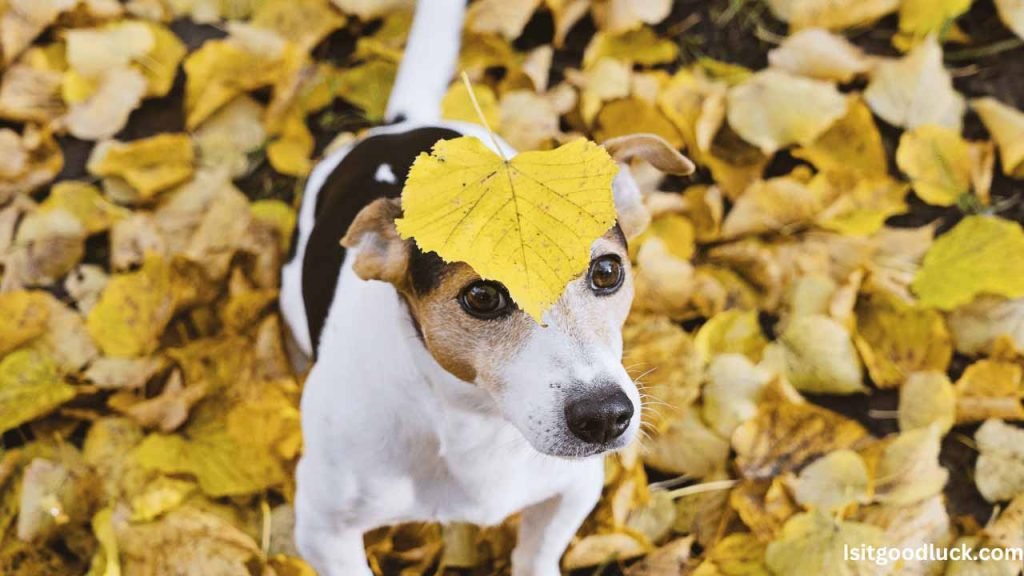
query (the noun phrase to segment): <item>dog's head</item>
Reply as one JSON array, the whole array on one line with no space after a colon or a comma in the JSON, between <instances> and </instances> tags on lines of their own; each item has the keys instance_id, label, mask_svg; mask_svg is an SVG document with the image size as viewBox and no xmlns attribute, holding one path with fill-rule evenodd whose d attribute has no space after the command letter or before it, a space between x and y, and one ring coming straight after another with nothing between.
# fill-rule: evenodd
<instances>
[{"instance_id":1,"label":"dog's head","mask_svg":"<svg viewBox=\"0 0 1024 576\"><path fill-rule=\"evenodd\" d=\"M661 139L650 135L633 135L606 141L605 146L621 168L612 185L619 223L592 244L588 273L570 283L557 303L545 313L543 327L518 308L501 283L483 280L465 263L445 263L434 253L422 253L412 242L400 239L393 221L402 215L398 201L381 199L361 210L342 243L355 250L354 270L361 278L391 282L403 297L424 347L443 369L460 379L483 388L494 398L503 415L542 453L566 457L585 457L626 446L635 435L640 419L640 395L621 363L622 349L621 331L634 295L626 240L642 231L649 220L627 162L637 156L666 172L680 174L692 172L693 164Z\"/></svg>"}]
</instances>

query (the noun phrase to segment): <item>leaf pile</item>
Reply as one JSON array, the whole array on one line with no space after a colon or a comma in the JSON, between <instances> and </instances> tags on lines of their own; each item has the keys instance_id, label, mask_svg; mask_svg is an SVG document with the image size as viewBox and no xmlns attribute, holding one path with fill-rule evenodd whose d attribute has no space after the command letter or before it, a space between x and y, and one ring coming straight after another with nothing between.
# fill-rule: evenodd
<instances>
[{"instance_id":1,"label":"leaf pile","mask_svg":"<svg viewBox=\"0 0 1024 576\"><path fill-rule=\"evenodd\" d=\"M1024 242L1020 192L1024 169L1023 4L1011 1L825 0L716 0L699 5L665 0L477 0L470 5L460 66L471 77L487 122L518 150L552 149L585 136L597 141L634 132L654 132L692 157L701 169L691 180L665 179L643 163L632 166L653 222L630 246L638 297L625 331L626 360L646 393L645 441L607 460L605 496L563 558L566 570L641 575L1014 574L1018 566L914 562L879 567L844 560L844 545L1021 546L1024 476L1022 383L1024 370ZM294 226L296 193L316 158L381 119L412 15L405 0L0 0L0 446L0 574L215 574L310 575L291 544L292 467L301 450L298 405L301 383L288 362L276 300L279 270ZM366 538L371 564L379 574L508 573L515 520L499 527L409 525L377 530ZM443 105L446 118L477 121L464 85L454 81Z\"/></svg>"}]
</instances>

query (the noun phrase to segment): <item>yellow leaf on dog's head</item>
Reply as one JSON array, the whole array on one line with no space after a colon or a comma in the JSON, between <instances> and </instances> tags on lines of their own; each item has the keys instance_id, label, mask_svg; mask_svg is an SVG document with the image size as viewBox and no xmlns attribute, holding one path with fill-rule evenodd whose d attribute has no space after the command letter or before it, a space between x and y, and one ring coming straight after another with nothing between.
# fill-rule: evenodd
<instances>
[{"instance_id":1,"label":"yellow leaf on dog's head","mask_svg":"<svg viewBox=\"0 0 1024 576\"><path fill-rule=\"evenodd\" d=\"M995 141L999 149L1003 173L1008 176L1019 179L1024 179L1024 112L1006 105L992 98L985 98L971 100L971 105L983 122ZM1024 2L1022 2L1022 12L1024 12Z\"/></svg>"},{"instance_id":2,"label":"yellow leaf on dog's head","mask_svg":"<svg viewBox=\"0 0 1024 576\"><path fill-rule=\"evenodd\" d=\"M949 232L937 239L925 256L922 267L915 277L911 286L924 305L949 310L970 302L978 295L984 293L1013 297L1024 296L1024 232L1019 224L993 216L969 216Z\"/></svg>"},{"instance_id":3,"label":"yellow leaf on dog's head","mask_svg":"<svg viewBox=\"0 0 1024 576\"><path fill-rule=\"evenodd\" d=\"M902 135L896 157L897 165L911 180L915 193L928 204L942 206L950 206L956 204L960 197L970 191L972 166L970 146L957 132L944 127L933 125L922 125Z\"/></svg>"},{"instance_id":4,"label":"yellow leaf on dog's head","mask_svg":"<svg viewBox=\"0 0 1024 576\"><path fill-rule=\"evenodd\" d=\"M92 174L103 177L116 176L122 178L137 191L143 199L150 199L158 193L184 181L192 175L193 169L194 153L191 139L185 134L162 134L151 138L125 143L110 141L97 146L88 162L88 169Z\"/></svg>"},{"instance_id":5,"label":"yellow leaf on dog's head","mask_svg":"<svg viewBox=\"0 0 1024 576\"><path fill-rule=\"evenodd\" d=\"M422 250L435 252L448 262L464 261L482 277L503 282L514 300L539 323L546 309L558 300L567 284L586 270L590 257L590 244L609 230L617 218L610 183L619 169L603 148L581 139L552 151L524 152L507 162L475 138L465 137L436 143L430 155L422 154L412 166L402 196L404 217L395 222L402 238L413 238Z\"/></svg>"},{"instance_id":6,"label":"yellow leaf on dog's head","mask_svg":"<svg viewBox=\"0 0 1024 576\"><path fill-rule=\"evenodd\" d=\"M769 69L754 75L750 79L730 89L727 98L727 113L730 126L745 140L759 147L764 153L769 154L793 144L809 144L822 134L835 122L847 113L847 101L831 83L795 76L781 71Z\"/></svg>"}]
</instances>

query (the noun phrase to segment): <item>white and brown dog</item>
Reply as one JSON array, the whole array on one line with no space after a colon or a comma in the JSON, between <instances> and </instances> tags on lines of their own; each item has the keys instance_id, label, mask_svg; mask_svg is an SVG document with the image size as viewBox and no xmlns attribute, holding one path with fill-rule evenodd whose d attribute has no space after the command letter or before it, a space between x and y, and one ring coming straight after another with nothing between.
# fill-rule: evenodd
<instances>
[{"instance_id":1,"label":"white and brown dog","mask_svg":"<svg viewBox=\"0 0 1024 576\"><path fill-rule=\"evenodd\" d=\"M515 575L557 576L561 554L600 496L603 477L602 454L631 443L640 422L640 395L621 363L621 330L634 296L625 241L647 224L638 189L624 163L612 186L620 223L592 245L590 271L570 284L539 325L517 307L501 284L480 278L467 264L445 262L397 236L394 221L400 214L399 194L412 161L439 140L468 135L492 142L478 126L439 121L440 105L457 61L465 0L420 0L406 53L389 103L388 116L402 121L371 130L366 137L325 159L312 173L301 208L294 259L284 267L281 306L298 346L315 360L301 401L305 451L297 470L296 537L300 552L324 576L368 576L362 534L378 526L409 521L461 521L490 525L523 511L513 563ZM620 163L638 155L668 173L690 173L692 164L657 137L637 135L605 144Z\"/></svg>"}]
</instances>

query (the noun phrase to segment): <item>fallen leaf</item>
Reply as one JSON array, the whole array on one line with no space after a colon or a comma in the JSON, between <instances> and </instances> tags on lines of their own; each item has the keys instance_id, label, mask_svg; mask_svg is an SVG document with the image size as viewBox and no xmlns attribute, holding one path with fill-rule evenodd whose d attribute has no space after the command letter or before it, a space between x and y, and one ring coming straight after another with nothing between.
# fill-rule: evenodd
<instances>
[{"instance_id":1,"label":"fallen leaf","mask_svg":"<svg viewBox=\"0 0 1024 576\"><path fill-rule=\"evenodd\" d=\"M262 122L263 110L259 104L250 98L243 96L235 99L214 114L197 129L193 136L197 158L197 169L224 169L233 177L241 177L251 168L250 156L259 150L268 137Z\"/></svg>"},{"instance_id":2,"label":"fallen leaf","mask_svg":"<svg viewBox=\"0 0 1024 576\"><path fill-rule=\"evenodd\" d=\"M969 365L955 384L956 398L956 418L958 423L982 421L993 418L1018 420L1024 418L1024 407L1021 403L1022 391L1022 367L1016 363L997 360L984 359Z\"/></svg>"},{"instance_id":3,"label":"fallen leaf","mask_svg":"<svg viewBox=\"0 0 1024 576\"><path fill-rule=\"evenodd\" d=\"M997 100L988 97L971 100L971 106L979 116L996 143L999 149L1003 173L1008 176L1019 179L1024 179L1024 116L1024 112L1003 104ZM1020 7L1024 15L1024 2Z\"/></svg>"},{"instance_id":4,"label":"fallen leaf","mask_svg":"<svg viewBox=\"0 0 1024 576\"><path fill-rule=\"evenodd\" d=\"M1008 339L1016 351L1024 351L1024 299L1009 299L992 296L980 296L969 304L956 308L948 316L948 323L958 352L968 355L991 354L996 343L1001 339Z\"/></svg>"},{"instance_id":5,"label":"fallen leaf","mask_svg":"<svg viewBox=\"0 0 1024 576\"><path fill-rule=\"evenodd\" d=\"M615 218L611 197L611 180L618 169L603 149L582 139L549 152L524 152L507 162L474 137L437 142L430 156L421 155L411 170L403 192L403 218L395 222L403 238L413 237L422 250L435 251L445 259L466 262L483 277L502 280L514 300L538 322L546 309L559 298L567 283L584 271L589 262L590 242L608 230ZM465 207L452 210L453 193ZM573 222L572 235L568 234L567 222ZM559 257L549 250L557 244ZM512 243L500 242L511 234ZM496 174L504 175L495 180L490 177Z\"/></svg>"},{"instance_id":6,"label":"fallen leaf","mask_svg":"<svg viewBox=\"0 0 1024 576\"><path fill-rule=\"evenodd\" d=\"M588 68L599 60L606 57L615 58L645 66L650 66L672 62L677 58L679 49L677 44L667 39L661 38L650 28L645 26L638 29L618 34L612 34L600 31L594 34L585 50L583 60L584 68Z\"/></svg>"},{"instance_id":7,"label":"fallen leaf","mask_svg":"<svg viewBox=\"0 0 1024 576\"><path fill-rule=\"evenodd\" d=\"M781 20L789 23L792 28L797 29L812 27L819 27L836 30L869 24L897 10L900 0L769 0L768 5L774 15Z\"/></svg>"},{"instance_id":8,"label":"fallen leaf","mask_svg":"<svg viewBox=\"0 0 1024 576\"><path fill-rule=\"evenodd\" d=\"M763 153L769 154L794 144L809 144L821 135L835 122L847 113L847 101L831 83L795 76L786 72L770 69L754 75L744 82L730 89L727 96L727 115L730 126L745 140L759 147Z\"/></svg>"},{"instance_id":9,"label":"fallen leaf","mask_svg":"<svg viewBox=\"0 0 1024 576\"><path fill-rule=\"evenodd\" d=\"M907 56L898 60L883 60L877 63L871 76L871 80L864 93L865 100L874 112L885 121L893 125L910 129L929 124L946 127L959 133L966 104L962 96L953 89L951 76L943 66L942 48L934 37L930 37L912 50Z\"/></svg>"},{"instance_id":10,"label":"fallen leaf","mask_svg":"<svg viewBox=\"0 0 1024 576\"><path fill-rule=\"evenodd\" d=\"M66 54L69 66L77 73L87 78L97 78L112 70L125 69L134 61L147 54L154 49L156 42L152 29L142 22L128 21L118 21L99 28L85 28L70 30L66 36Z\"/></svg>"},{"instance_id":11,"label":"fallen leaf","mask_svg":"<svg viewBox=\"0 0 1024 576\"><path fill-rule=\"evenodd\" d=\"M811 463L803 469L792 483L793 497L799 504L809 509L818 509L833 514L855 505L868 503L870 495L870 482L867 467L862 457L850 449L842 449L825 455Z\"/></svg>"},{"instance_id":12,"label":"fallen leaf","mask_svg":"<svg viewBox=\"0 0 1024 576\"><path fill-rule=\"evenodd\" d=\"M899 28L901 36L907 38L912 42L918 41L934 33L940 33L955 20L968 11L974 0L906 0L901 3L899 11Z\"/></svg>"},{"instance_id":13,"label":"fallen leaf","mask_svg":"<svg viewBox=\"0 0 1024 576\"><path fill-rule=\"evenodd\" d=\"M786 38L778 48L771 50L768 54L769 64L773 67L793 74L826 81L849 82L859 75L866 73L870 67L869 61L861 50L841 36L819 28L808 28L799 31Z\"/></svg>"},{"instance_id":14,"label":"fallen leaf","mask_svg":"<svg viewBox=\"0 0 1024 576\"><path fill-rule=\"evenodd\" d=\"M9 120L31 122L50 122L64 113L65 105L61 95L62 72L21 64L16 64L5 70L0 83L0 117Z\"/></svg>"},{"instance_id":15,"label":"fallen leaf","mask_svg":"<svg viewBox=\"0 0 1024 576\"><path fill-rule=\"evenodd\" d=\"M601 141L606 141L616 137L637 133L648 133L655 134L663 138L674 148L678 149L683 147L683 139L672 123L660 112L656 106L638 98L634 97L608 102L596 116L595 137Z\"/></svg>"},{"instance_id":16,"label":"fallen leaf","mask_svg":"<svg viewBox=\"0 0 1024 576\"><path fill-rule=\"evenodd\" d=\"M722 225L721 238L726 239L733 239L741 236L771 232L785 232L812 221L814 217L822 208L823 200L805 183L793 177L783 176L753 183L737 200L726 216Z\"/></svg>"},{"instance_id":17,"label":"fallen leaf","mask_svg":"<svg viewBox=\"0 0 1024 576\"><path fill-rule=\"evenodd\" d=\"M303 53L311 50L332 32L345 24L346 19L332 8L328 0L271 0L257 3L250 22L253 26L273 31L292 43Z\"/></svg>"},{"instance_id":18,"label":"fallen leaf","mask_svg":"<svg viewBox=\"0 0 1024 576\"><path fill-rule=\"evenodd\" d=\"M42 353L31 348L25 348L6 354L0 361L0 432L5 432L24 423L47 414L75 396L76 392L60 375L53 360Z\"/></svg>"},{"instance_id":19,"label":"fallen leaf","mask_svg":"<svg viewBox=\"0 0 1024 576\"><path fill-rule=\"evenodd\" d=\"M678 417L669 419L666 429L642 444L642 453L645 464L666 473L694 478L704 478L724 467L729 453L729 442L708 428L701 420L699 413L695 410L687 410Z\"/></svg>"},{"instance_id":20,"label":"fallen leaf","mask_svg":"<svg viewBox=\"0 0 1024 576\"><path fill-rule=\"evenodd\" d=\"M771 575L764 563L765 544L761 542L750 533L734 533L726 536L716 543L693 573L694 576L767 576Z\"/></svg>"},{"instance_id":21,"label":"fallen leaf","mask_svg":"<svg viewBox=\"0 0 1024 576\"><path fill-rule=\"evenodd\" d=\"M736 465L744 477L754 479L770 478L786 472L800 469L803 465L827 453L844 448L855 448L868 437L866 431L855 422L825 409L805 403L798 403L776 400L762 401L756 417L740 425L732 435L732 446L736 453Z\"/></svg>"},{"instance_id":22,"label":"fallen leaf","mask_svg":"<svg viewBox=\"0 0 1024 576\"><path fill-rule=\"evenodd\" d=\"M958 133L944 127L926 124L904 133L901 138L896 157L897 165L911 180L915 193L928 204L943 206L950 206L956 204L962 196L970 192L972 168L970 145L960 137Z\"/></svg>"},{"instance_id":23,"label":"fallen leaf","mask_svg":"<svg viewBox=\"0 0 1024 576\"><path fill-rule=\"evenodd\" d=\"M442 115L446 120L450 120L475 123L479 124L480 120L476 112L465 83L461 82L454 82L449 88L442 101ZM493 130L500 131L501 111L499 107L497 98L491 88L485 85L473 86L473 93L477 100L489 127Z\"/></svg>"},{"instance_id":24,"label":"fallen leaf","mask_svg":"<svg viewBox=\"0 0 1024 576\"><path fill-rule=\"evenodd\" d=\"M373 60L362 65L346 69L339 72L336 77L336 88L338 95L365 111L367 119L373 122L381 121L384 117L388 93L389 95L397 73L397 66L392 62Z\"/></svg>"},{"instance_id":25,"label":"fallen leaf","mask_svg":"<svg viewBox=\"0 0 1024 576\"><path fill-rule=\"evenodd\" d=\"M18 291L14 292L0 293L0 317L6 319L0 331L0 360L6 354L18 348L43 334L48 326L50 311L48 295L44 292L30 291Z\"/></svg>"},{"instance_id":26,"label":"fallen leaf","mask_svg":"<svg viewBox=\"0 0 1024 576\"><path fill-rule=\"evenodd\" d=\"M71 214L81 222L86 234L91 235L106 231L118 220L127 216L128 211L110 202L102 196L97 188L87 183L74 181L62 181L53 186L48 197L40 206L41 212L61 210Z\"/></svg>"},{"instance_id":27,"label":"fallen leaf","mask_svg":"<svg viewBox=\"0 0 1024 576\"><path fill-rule=\"evenodd\" d=\"M394 11L399 11L414 6L413 0L331 0L333 4L346 13L355 15L364 20L370 20Z\"/></svg>"},{"instance_id":28,"label":"fallen leaf","mask_svg":"<svg viewBox=\"0 0 1024 576\"><path fill-rule=\"evenodd\" d=\"M911 286L923 305L949 310L971 302L976 296L982 293L1012 297L1024 296L1024 230L1016 223L992 216L968 216L950 231L936 240L925 256L922 267L915 277Z\"/></svg>"},{"instance_id":29,"label":"fallen leaf","mask_svg":"<svg viewBox=\"0 0 1024 576\"><path fill-rule=\"evenodd\" d=\"M944 373L952 357L952 340L942 315L937 311L912 305L888 293L878 292L863 295L858 301L856 309L856 331L854 342L874 383L881 388L899 387L910 373L933 370Z\"/></svg>"},{"instance_id":30,"label":"fallen leaf","mask_svg":"<svg viewBox=\"0 0 1024 576\"><path fill-rule=\"evenodd\" d=\"M978 491L989 502L1009 500L1024 491L1024 430L1008 424L1000 420L993 419L985 422L976 432L974 438L979 452L974 477Z\"/></svg>"},{"instance_id":31,"label":"fallen leaf","mask_svg":"<svg viewBox=\"0 0 1024 576\"><path fill-rule=\"evenodd\" d=\"M667 18L671 12L672 4L670 0L611 0L595 4L593 9L594 17L600 29L612 33L622 32L638 28L645 24L654 25L658 24Z\"/></svg>"},{"instance_id":32,"label":"fallen leaf","mask_svg":"<svg viewBox=\"0 0 1024 576\"><path fill-rule=\"evenodd\" d=\"M745 356L730 353L716 356L708 368L708 381L702 391L702 416L712 429L725 438L729 438L738 426L754 417L758 410L757 406L765 387L771 379L771 373L752 364Z\"/></svg>"},{"instance_id":33,"label":"fallen leaf","mask_svg":"<svg viewBox=\"0 0 1024 576\"><path fill-rule=\"evenodd\" d=\"M833 574L839 576L868 575L875 569L870 563L853 561L845 555L848 548L857 548L863 545L878 547L883 544L883 533L879 528L858 522L834 520L822 511L815 510L792 517L786 524L779 539L768 544L765 554L765 561L772 573L790 576L816 576L822 574Z\"/></svg>"},{"instance_id":34,"label":"fallen leaf","mask_svg":"<svg viewBox=\"0 0 1024 576\"><path fill-rule=\"evenodd\" d=\"M723 312L712 317L698 330L695 340L695 344L706 362L710 362L718 354L738 353L743 354L752 362L759 362L764 348L768 343L762 332L757 313L753 310L745 311L736 309Z\"/></svg>"},{"instance_id":35,"label":"fallen leaf","mask_svg":"<svg viewBox=\"0 0 1024 576\"><path fill-rule=\"evenodd\" d=\"M570 547L562 561L563 568L570 571L606 563L618 560L626 560L644 555L650 551L649 545L626 533L609 533L605 534L595 534L585 537Z\"/></svg>"},{"instance_id":36,"label":"fallen leaf","mask_svg":"<svg viewBox=\"0 0 1024 576\"><path fill-rule=\"evenodd\" d=\"M87 322L88 330L105 355L119 357L136 357L150 354L158 347L160 337L175 310L175 298L171 284L171 272L169 264L159 257L152 256L147 258L142 268L138 271L113 276L102 293L100 300L88 315Z\"/></svg>"},{"instance_id":37,"label":"fallen leaf","mask_svg":"<svg viewBox=\"0 0 1024 576\"><path fill-rule=\"evenodd\" d=\"M847 112L818 137L806 145L796 149L793 153L796 157L806 160L822 171L837 173L851 173L864 177L872 176L879 177L888 175L888 161L880 132L869 108L859 96L848 96L847 101Z\"/></svg>"},{"instance_id":38,"label":"fallen leaf","mask_svg":"<svg viewBox=\"0 0 1024 576\"><path fill-rule=\"evenodd\" d=\"M115 177L122 178L138 192L142 199L149 200L157 194L188 179L193 173L194 152L191 140L185 134L163 134L153 137L126 143L114 141L102 143L95 148L89 159L88 166L90 173L103 177Z\"/></svg>"},{"instance_id":39,"label":"fallen leaf","mask_svg":"<svg viewBox=\"0 0 1024 576\"><path fill-rule=\"evenodd\" d=\"M800 511L799 505L795 502L781 478L776 478L771 480L743 481L735 485L729 493L729 504L743 522L760 541L767 542L776 538L784 525L792 516Z\"/></svg>"},{"instance_id":40,"label":"fallen leaf","mask_svg":"<svg viewBox=\"0 0 1024 576\"><path fill-rule=\"evenodd\" d=\"M71 105L63 121L69 132L77 138L85 140L99 140L112 137L124 128L127 123L129 115L139 106L148 89L146 78L139 72L131 68L117 68L105 73L99 81L97 88L86 100Z\"/></svg>"},{"instance_id":41,"label":"fallen leaf","mask_svg":"<svg viewBox=\"0 0 1024 576\"><path fill-rule=\"evenodd\" d=\"M849 236L865 236L876 233L883 228L886 220L891 216L906 213L909 207L905 199L910 189L907 184L886 176L868 177L848 172L830 172L816 175L810 185L818 198L834 198L816 217L816 223L823 228Z\"/></svg>"},{"instance_id":42,"label":"fallen leaf","mask_svg":"<svg viewBox=\"0 0 1024 576\"><path fill-rule=\"evenodd\" d=\"M9 0L5 4L5 9L0 19L0 64L8 64L14 61L20 53L28 47L36 37L45 31L63 13L71 9L77 4L77 0Z\"/></svg>"},{"instance_id":43,"label":"fallen leaf","mask_svg":"<svg viewBox=\"0 0 1024 576\"><path fill-rule=\"evenodd\" d=\"M702 361L689 334L666 317L658 315L631 314L623 330L624 350L624 365L631 367L629 372L646 394L672 407L671 410L651 410L642 416L657 430L662 429L678 415L677 411L690 405L697 399L703 375Z\"/></svg>"},{"instance_id":44,"label":"fallen leaf","mask_svg":"<svg viewBox=\"0 0 1024 576\"><path fill-rule=\"evenodd\" d=\"M911 373L901 387L898 411L898 422L902 431L924 428L934 425L944 434L949 432L956 420L957 401L955 389L944 372L933 371Z\"/></svg>"},{"instance_id":45,"label":"fallen leaf","mask_svg":"<svg viewBox=\"0 0 1024 576\"><path fill-rule=\"evenodd\" d=\"M850 336L842 326L830 318L819 315L808 315L792 319L776 343L772 344L765 350L766 363L782 372L792 385L799 390L813 393L852 394L865 391L860 360Z\"/></svg>"},{"instance_id":46,"label":"fallen leaf","mask_svg":"<svg viewBox=\"0 0 1024 576\"><path fill-rule=\"evenodd\" d=\"M894 505L909 505L940 494L947 481L949 473L939 462L942 433L937 425L924 428L918 428L903 432L891 440L886 441L879 461L876 466L875 500Z\"/></svg>"},{"instance_id":47,"label":"fallen leaf","mask_svg":"<svg viewBox=\"0 0 1024 576\"><path fill-rule=\"evenodd\" d=\"M510 145L519 150L542 150L550 148L555 138L561 134L559 123L559 115L554 103L550 99L529 90L517 90L505 94L501 100L499 110L499 118L500 134Z\"/></svg>"},{"instance_id":48,"label":"fallen leaf","mask_svg":"<svg viewBox=\"0 0 1024 576\"><path fill-rule=\"evenodd\" d=\"M466 14L466 27L471 31L482 34L494 33L499 34L511 41L519 37L530 18L539 5L541 0L482 0L471 5Z\"/></svg>"}]
</instances>

